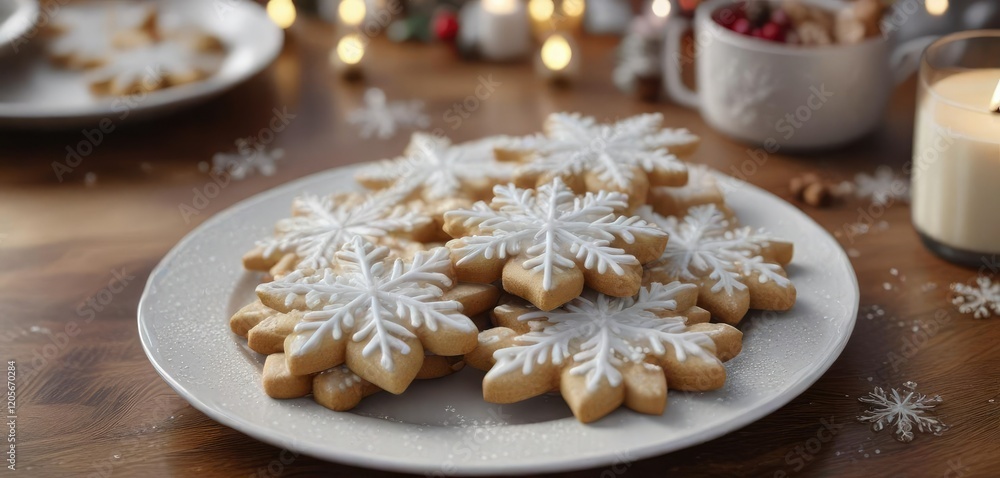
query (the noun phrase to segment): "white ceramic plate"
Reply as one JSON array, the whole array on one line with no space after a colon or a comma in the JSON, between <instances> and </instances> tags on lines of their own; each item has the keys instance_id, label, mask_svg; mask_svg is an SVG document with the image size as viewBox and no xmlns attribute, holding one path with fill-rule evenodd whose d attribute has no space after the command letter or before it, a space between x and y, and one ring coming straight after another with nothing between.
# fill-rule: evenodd
<instances>
[{"instance_id":1,"label":"white ceramic plate","mask_svg":"<svg viewBox=\"0 0 1000 478\"><path fill-rule=\"evenodd\" d=\"M842 352L854 326L859 297L856 276L843 250L829 234L792 205L756 187L723 176L729 202L745 223L768 228L776 235L796 241L795 257L789 271L799 294L794 310L781 314L751 314L740 327L746 332L743 353L726 365L730 376L724 389L707 393L670 393L670 404L663 416L648 416L621 409L591 425L578 424L559 396L542 396L519 404L498 406L484 401L481 394L482 373L469 368L444 379L416 382L399 397L384 393L371 396L352 412L332 412L308 398L275 401L264 394L259 383L263 357L253 352L228 328L228 317L251 300L259 275L243 271L239 257L259 238L269 235L275 222L288 214L292 197L302 192L325 193L353 190L353 167L327 171L281 186L240 203L205 222L179 243L152 272L139 305L138 320L142 345L154 366L167 382L196 408L222 423L268 443L313 456L360 466L415 473L470 474L528 474L601 466L658 455L713 439L760 419L795 398L819 378Z\"/></svg>"},{"instance_id":2,"label":"white ceramic plate","mask_svg":"<svg viewBox=\"0 0 1000 478\"><path fill-rule=\"evenodd\" d=\"M130 119L145 118L166 113L215 96L244 81L270 65L282 48L283 32L270 20L262 7L248 0L156 0L161 15L194 25L219 37L226 47L226 55L218 72L205 80L152 92L145 96L128 101L118 98L103 98L92 95L81 72L58 68L50 62L44 50L42 35L36 35L16 53L0 56L0 125L22 127L65 127L93 125L105 117L117 122L126 111Z\"/></svg>"},{"instance_id":3,"label":"white ceramic plate","mask_svg":"<svg viewBox=\"0 0 1000 478\"><path fill-rule=\"evenodd\" d=\"M16 53L17 49L13 47L14 42L30 30L38 16L39 10L38 0L0 0L0 57Z\"/></svg>"}]
</instances>

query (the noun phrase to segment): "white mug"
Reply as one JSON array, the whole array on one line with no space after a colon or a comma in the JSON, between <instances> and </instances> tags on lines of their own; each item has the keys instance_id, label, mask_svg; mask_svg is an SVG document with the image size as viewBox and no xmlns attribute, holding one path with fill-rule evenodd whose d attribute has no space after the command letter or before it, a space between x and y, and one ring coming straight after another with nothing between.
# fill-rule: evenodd
<instances>
[{"instance_id":1,"label":"white mug","mask_svg":"<svg viewBox=\"0 0 1000 478\"><path fill-rule=\"evenodd\" d=\"M858 44L809 47L782 45L738 34L717 23L712 14L722 7L734 4L735 0L711 0L701 4L696 11L694 23L697 92L689 90L681 79L681 38L691 24L683 17L672 17L667 27L665 54L665 82L668 95L677 103L700 110L706 122L716 129L736 139L765 146L770 153L779 148L810 150L835 147L849 143L873 131L880 124L893 87L910 76L917 68L920 53L934 38L921 38L907 42L890 51L890 42L881 36L867 39ZM832 10L840 8L845 3L835 0L804 0L808 3Z\"/></svg>"}]
</instances>

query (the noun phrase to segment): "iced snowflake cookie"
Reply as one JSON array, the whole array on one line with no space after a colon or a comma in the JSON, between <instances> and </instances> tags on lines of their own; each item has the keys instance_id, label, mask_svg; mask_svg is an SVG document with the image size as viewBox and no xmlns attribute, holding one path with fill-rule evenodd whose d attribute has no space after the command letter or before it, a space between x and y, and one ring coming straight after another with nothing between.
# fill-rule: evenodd
<instances>
[{"instance_id":1,"label":"iced snowflake cookie","mask_svg":"<svg viewBox=\"0 0 1000 478\"><path fill-rule=\"evenodd\" d=\"M93 93L100 95L125 95L142 93L201 80L217 70L222 60L223 45L219 39L193 26L163 20L154 6L128 2L85 2L58 12L49 31L48 47L52 61L67 67L86 70L86 80Z\"/></svg>"},{"instance_id":2,"label":"iced snowflake cookie","mask_svg":"<svg viewBox=\"0 0 1000 478\"><path fill-rule=\"evenodd\" d=\"M402 204L404 194L396 190L388 190L370 194L347 193L327 196L304 195L294 199L292 207L292 217L280 220L275 227L275 236L259 242L255 248L243 256L243 264L249 270L268 271L274 276L279 276L298 268L322 269L330 266L333 256L342 246L358 235L373 241L381 241L380 245L391 245L404 257L409 256L405 249L413 249L415 245L400 241L405 239L422 240L433 236L431 219L422 213L410 210Z\"/></svg>"},{"instance_id":3,"label":"iced snowflake cookie","mask_svg":"<svg viewBox=\"0 0 1000 478\"><path fill-rule=\"evenodd\" d=\"M526 299L542 310L551 310L580 295L585 285L605 294L621 297L633 296L638 291L642 278L642 265L659 257L667 242L667 234L637 217L624 216L620 214L626 207L626 197L620 193L604 191L577 196L558 177L536 189L519 189L513 185L495 186L492 203L478 202L470 209L445 213L445 231L457 239L448 242L459 281L491 283L501 278L505 291Z\"/></svg>"},{"instance_id":4,"label":"iced snowflake cookie","mask_svg":"<svg viewBox=\"0 0 1000 478\"><path fill-rule=\"evenodd\" d=\"M356 177L359 183L370 189L380 189L395 187L412 193L414 197L430 202L459 198L478 200L488 199L493 185L510 182L513 168L512 164L495 161L492 149L499 138L488 138L461 144L452 144L449 139L426 133L414 133L403 155L394 159L380 161L363 169Z\"/></svg>"},{"instance_id":5,"label":"iced snowflake cookie","mask_svg":"<svg viewBox=\"0 0 1000 478\"><path fill-rule=\"evenodd\" d=\"M451 287L454 277L448 249L440 248L416 254L410 264L401 260L387 261L389 250L355 236L336 254L337 269L326 269L308 276L299 269L276 281L259 285L256 292L262 304L284 314L301 311L302 317L284 343L285 365L291 374L299 376L345 364L353 373L383 389L396 394L405 390L421 369L426 352L444 357L469 353L476 345L477 327L463 312L462 302L445 299L445 290Z\"/></svg>"},{"instance_id":6,"label":"iced snowflake cookie","mask_svg":"<svg viewBox=\"0 0 1000 478\"><path fill-rule=\"evenodd\" d=\"M88 73L88 79L92 92L99 95L114 95L119 96L142 93L195 82L206 78L220 67L222 59L220 43L211 36L203 35L198 37L181 37L155 36L153 41L116 52L97 68Z\"/></svg>"},{"instance_id":7,"label":"iced snowflake cookie","mask_svg":"<svg viewBox=\"0 0 1000 478\"><path fill-rule=\"evenodd\" d=\"M722 207L724 206L724 195L710 167L698 164L688 164L688 182L684 186L674 187L657 187L651 188L648 198L650 206L659 214L665 216L685 215L687 210L697 205L712 204Z\"/></svg>"},{"instance_id":8,"label":"iced snowflake cookie","mask_svg":"<svg viewBox=\"0 0 1000 478\"><path fill-rule=\"evenodd\" d=\"M256 352L268 355L262 377L264 391L273 398L297 398L312 393L315 400L326 407L340 411L352 408L364 397L380 391L378 387L350 372L346 365L339 365L316 373L317 363L320 368L332 358L320 356L325 351L318 348L310 359L285 353L285 347L292 351L302 344L303 336L295 333L294 328L303 318L302 311L294 311L284 314L268 307L258 300L239 310L230 320L230 325L234 333L248 339L248 346ZM464 313L475 314L491 310L497 301L500 292L490 285L474 284L460 284L444 293L441 300L454 300L462 304ZM433 379L449 375L462 369L465 364L461 356L426 355L415 379Z\"/></svg>"},{"instance_id":9,"label":"iced snowflake cookie","mask_svg":"<svg viewBox=\"0 0 1000 478\"><path fill-rule=\"evenodd\" d=\"M469 207L473 202L490 198L493 185L509 182L512 176L513 164L495 161L492 150L498 138L488 138L460 144L452 144L449 139L426 133L415 133L403 155L394 159L380 161L364 169L356 175L357 182L370 189L379 190L391 188L406 192L408 199L418 201L411 206L426 213L435 220L436 230L441 231L443 223L443 214L450 210ZM447 235L441 232L438 238L448 239Z\"/></svg>"},{"instance_id":10,"label":"iced snowflake cookie","mask_svg":"<svg viewBox=\"0 0 1000 478\"><path fill-rule=\"evenodd\" d=\"M296 334L295 327L305 319L303 310L290 310L286 314L264 305L259 299L238 310L230 319L231 330L236 334L247 339L249 348L264 355L284 352L289 345L294 349L299 345L298 341L311 334ZM500 294L498 289L488 284L458 283L444 292L441 301L455 301L461 304L463 313L468 316L475 316L491 310L498 301ZM292 363L291 369L298 374L309 374L324 369L322 365L326 359L321 354L309 357L309 361L321 364L319 369L314 366L304 366L299 362ZM301 359L296 354L292 361ZM484 329L477 322L477 328ZM294 336L290 342L288 336Z\"/></svg>"},{"instance_id":11,"label":"iced snowflake cookie","mask_svg":"<svg viewBox=\"0 0 1000 478\"><path fill-rule=\"evenodd\" d=\"M695 310L697 287L675 282L667 285L657 283L641 288L636 297L614 298L589 291L560 308L546 312L527 306L510 305L498 307L493 314L497 327L480 333L478 348L465 356L469 365L489 371L483 381L484 399L494 403L513 403L556 390L560 392L579 421L587 423L597 420L623 405L640 413L663 414L667 400L667 390L704 391L717 389L725 385L726 371L722 364L741 351L742 333L729 325L696 322L708 319L706 314L696 314L697 320L683 316L684 311Z\"/></svg>"},{"instance_id":12,"label":"iced snowflake cookie","mask_svg":"<svg viewBox=\"0 0 1000 478\"><path fill-rule=\"evenodd\" d=\"M645 207L639 210L639 216L669 233L670 240L660 258L646 265L644 283L677 281L698 285L700 290L698 304L727 324L738 324L750 309L788 310L795 304L796 292L783 267L792 260L793 244L771 238L762 231L746 227L738 227L735 219L713 204L692 207L684 217L664 217Z\"/></svg>"},{"instance_id":13,"label":"iced snowflake cookie","mask_svg":"<svg viewBox=\"0 0 1000 478\"><path fill-rule=\"evenodd\" d=\"M680 186L687 182L686 166L676 157L687 155L697 147L700 138L683 129L664 129L661 125L663 117L659 114L647 114L635 116L610 124L598 124L594 118L568 113L554 113L545 122L545 134L519 138L511 138L498 143L494 151L498 159L521 163L515 172L515 183L522 187L532 187L550 182L555 177L559 177L576 192L595 192L603 190L621 192L629 195L629 210L646 202L649 188L659 186Z\"/></svg>"},{"instance_id":14,"label":"iced snowflake cookie","mask_svg":"<svg viewBox=\"0 0 1000 478\"><path fill-rule=\"evenodd\" d=\"M94 68L106 63L117 49L133 47L139 44L151 41L146 33L151 24L156 21L156 10L149 5L123 2L82 2L62 7L52 18L45 32L49 39L47 46L50 59L58 65L70 68L83 69Z\"/></svg>"}]
</instances>

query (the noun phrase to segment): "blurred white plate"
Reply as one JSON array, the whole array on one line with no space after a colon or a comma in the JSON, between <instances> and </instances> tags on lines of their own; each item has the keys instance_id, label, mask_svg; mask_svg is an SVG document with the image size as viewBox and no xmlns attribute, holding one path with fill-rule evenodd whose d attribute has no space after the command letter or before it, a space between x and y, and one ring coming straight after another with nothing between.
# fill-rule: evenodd
<instances>
[{"instance_id":1,"label":"blurred white plate","mask_svg":"<svg viewBox=\"0 0 1000 478\"><path fill-rule=\"evenodd\" d=\"M0 125L20 127L68 127L94 125L105 117L117 122L127 113L128 118L142 118L166 113L215 96L246 80L271 64L280 51L283 43L283 32L270 20L262 7L248 0L158 0L154 2L163 16L181 19L219 37L226 47L226 54L219 71L205 80L151 92L146 97L129 99L93 96L81 72L59 68L50 62L41 43L45 41L41 34L33 36L27 44L19 45L19 50L0 57ZM12 0L0 0L1 5ZM16 5L25 0L13 0ZM0 19L3 11L0 6Z\"/></svg>"},{"instance_id":2,"label":"blurred white plate","mask_svg":"<svg viewBox=\"0 0 1000 478\"><path fill-rule=\"evenodd\" d=\"M0 56L16 53L15 41L25 35L32 27L38 17L39 7L37 0L0 0Z\"/></svg>"},{"instance_id":3,"label":"blurred white plate","mask_svg":"<svg viewBox=\"0 0 1000 478\"><path fill-rule=\"evenodd\" d=\"M213 419L260 440L304 454L365 467L441 476L456 474L534 474L602 466L654 456L698 444L734 431L780 408L812 385L839 356L853 330L860 297L855 273L840 245L823 229L795 207L762 189L723 176L729 202L745 223L770 229L775 235L795 240L795 256L789 271L797 287L798 301L792 311L781 314L752 313L741 326L745 334L743 353L726 365L730 376L724 389L705 393L670 392L668 410L661 416L641 415L622 408L591 425L579 424L559 396L542 396L521 403L501 406L484 402L481 389L482 372L467 368L455 375L436 380L416 381L402 396L380 393L367 398L354 411L337 413L324 408L309 398L277 401L266 396L259 385L263 357L246 348L245 340L231 333L227 319L240 307L251 301L259 276L244 271L239 258L259 238L269 235L276 220L287 216L292 198L301 192L328 193L358 189L351 180L356 166L326 171L270 190L238 204L208 220L183 239L151 273L138 308L138 324L142 345L157 371L186 400Z\"/></svg>"}]
</instances>

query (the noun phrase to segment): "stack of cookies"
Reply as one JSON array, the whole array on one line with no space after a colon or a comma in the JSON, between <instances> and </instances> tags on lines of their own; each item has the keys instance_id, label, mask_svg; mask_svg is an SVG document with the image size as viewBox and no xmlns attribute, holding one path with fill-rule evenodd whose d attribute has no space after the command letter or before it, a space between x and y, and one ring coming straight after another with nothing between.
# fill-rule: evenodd
<instances>
[{"instance_id":1,"label":"stack of cookies","mask_svg":"<svg viewBox=\"0 0 1000 478\"><path fill-rule=\"evenodd\" d=\"M145 2L119 1L91 2L87 1L56 8L57 13L45 27L45 47L52 62L64 69L81 72L92 93L102 96L140 95L153 91L203 80L221 68L225 47L217 37L192 24L186 24L180 17L163 15L155 5Z\"/></svg>"},{"instance_id":2,"label":"stack of cookies","mask_svg":"<svg viewBox=\"0 0 1000 478\"><path fill-rule=\"evenodd\" d=\"M492 403L511 403L558 391L581 422L593 422L623 405L642 414L663 414L668 390L705 391L723 387L727 375L723 363L741 352L742 334L736 327L750 309L788 310L795 303L795 290L783 268L792 258L792 244L771 238L765 231L739 225L710 169L680 161L694 152L700 140L686 130L663 128L661 114L645 114L606 125L576 114L551 114L542 133L527 137L494 137L459 145L431 135L417 134L401 157L372 164L356 176L368 192L296 198L290 218L279 221L272 235L243 257L246 268L267 273L269 279L257 287L258 300L240 310L230 320L231 329L265 358L263 389L272 398L312 397L332 410L348 410L376 391L403 394L413 380L442 378L468 365L487 372L483 380L483 398Z\"/></svg>"}]
</instances>

